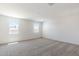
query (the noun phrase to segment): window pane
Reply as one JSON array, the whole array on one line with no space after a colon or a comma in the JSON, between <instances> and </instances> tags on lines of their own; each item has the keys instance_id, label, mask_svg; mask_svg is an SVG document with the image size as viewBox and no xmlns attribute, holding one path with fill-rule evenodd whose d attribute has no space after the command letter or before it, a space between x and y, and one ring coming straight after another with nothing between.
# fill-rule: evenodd
<instances>
[{"instance_id":1,"label":"window pane","mask_svg":"<svg viewBox=\"0 0 79 59\"><path fill-rule=\"evenodd\" d=\"M34 32L37 33L39 32L39 23L34 23Z\"/></svg>"},{"instance_id":2,"label":"window pane","mask_svg":"<svg viewBox=\"0 0 79 59\"><path fill-rule=\"evenodd\" d=\"M18 34L19 28L19 26L18 22L14 21L10 21L9 26L9 34Z\"/></svg>"}]
</instances>

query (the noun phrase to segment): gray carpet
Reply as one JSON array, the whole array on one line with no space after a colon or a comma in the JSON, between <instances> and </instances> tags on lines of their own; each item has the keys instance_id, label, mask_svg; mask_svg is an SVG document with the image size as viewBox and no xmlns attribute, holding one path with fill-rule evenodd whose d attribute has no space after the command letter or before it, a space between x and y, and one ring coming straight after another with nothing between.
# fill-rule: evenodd
<instances>
[{"instance_id":1,"label":"gray carpet","mask_svg":"<svg viewBox=\"0 0 79 59\"><path fill-rule=\"evenodd\" d=\"M36 40L32 39L34 40L23 41L15 44L11 44L7 45L8 44L2 45L0 45L0 56L79 56L79 46L77 45L70 44L62 42L60 42L53 40L45 39L39 38L41 39L34 39Z\"/></svg>"}]
</instances>

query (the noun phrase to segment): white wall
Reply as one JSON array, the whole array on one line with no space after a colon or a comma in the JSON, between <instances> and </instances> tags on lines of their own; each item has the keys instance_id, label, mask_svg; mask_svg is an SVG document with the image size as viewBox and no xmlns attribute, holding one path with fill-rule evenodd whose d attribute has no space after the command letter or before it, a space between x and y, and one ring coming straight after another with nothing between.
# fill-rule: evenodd
<instances>
[{"instance_id":1,"label":"white wall","mask_svg":"<svg viewBox=\"0 0 79 59\"><path fill-rule=\"evenodd\" d=\"M66 4L65 5L63 4L62 3L60 8L60 3L58 8L58 6L57 4L58 9L57 7L57 9L55 12L55 8L53 12L57 14L53 15L51 19L49 19L45 20L43 27L43 37L48 38L53 40L64 41L62 42L67 42L75 44L79 44L79 5L75 5L71 4L72 5ZM54 7L56 8L55 5Z\"/></svg>"},{"instance_id":2,"label":"white wall","mask_svg":"<svg viewBox=\"0 0 79 59\"><path fill-rule=\"evenodd\" d=\"M50 6L46 3L47 4L43 3L45 4L0 4L0 10L1 8L0 13L1 14L11 16L22 18L30 18L34 20L36 20L34 19L41 21L39 20L44 19L45 23L44 21L43 32L43 37L45 37L51 39L62 41L76 44L79 44L79 25L78 27L79 23L79 4L77 3L57 3L52 6ZM20 20L21 24L20 22L20 33L18 36L16 36L15 40L10 38L9 40L8 37L11 37L7 34L8 32L8 24L7 20L4 19L7 19L9 18L5 17L0 16L0 38L1 38L0 42L10 42L20 40L23 38L28 38L26 39L34 37L36 38L37 36L39 37L41 33L38 33L38 35L34 33L34 34L33 35L31 34L29 38L29 35L26 34L26 32L31 32L32 34L31 29L30 31L26 31L26 28L30 28L32 27L28 27L31 25L27 26L25 29L25 26L21 26L22 25L26 24L26 25L28 24L24 23L24 20ZM10 19L12 19L11 17ZM3 20L4 20L5 20L4 22ZM30 24L30 22L28 23ZM22 29L23 27L23 31ZM29 34L31 33L29 33L27 33ZM1 19L2 17L2 20Z\"/></svg>"},{"instance_id":3,"label":"white wall","mask_svg":"<svg viewBox=\"0 0 79 59\"><path fill-rule=\"evenodd\" d=\"M6 43L15 41L26 40L36 38L38 38L42 36L42 23L40 22L28 20L15 18L5 16L1 16L0 14L0 43ZM9 22L13 22L12 21L18 22L19 26L19 34L11 35L9 33ZM34 23L39 23L40 25L40 32L38 33L34 33L33 26Z\"/></svg>"}]
</instances>

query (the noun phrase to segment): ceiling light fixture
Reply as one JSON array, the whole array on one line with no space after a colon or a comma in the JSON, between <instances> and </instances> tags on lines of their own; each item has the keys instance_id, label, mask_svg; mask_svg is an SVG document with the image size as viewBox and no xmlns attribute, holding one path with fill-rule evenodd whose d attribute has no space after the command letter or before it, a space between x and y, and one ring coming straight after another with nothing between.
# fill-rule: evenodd
<instances>
[{"instance_id":1,"label":"ceiling light fixture","mask_svg":"<svg viewBox=\"0 0 79 59\"><path fill-rule=\"evenodd\" d=\"M56 3L48 3L49 6L51 6L55 4Z\"/></svg>"}]
</instances>

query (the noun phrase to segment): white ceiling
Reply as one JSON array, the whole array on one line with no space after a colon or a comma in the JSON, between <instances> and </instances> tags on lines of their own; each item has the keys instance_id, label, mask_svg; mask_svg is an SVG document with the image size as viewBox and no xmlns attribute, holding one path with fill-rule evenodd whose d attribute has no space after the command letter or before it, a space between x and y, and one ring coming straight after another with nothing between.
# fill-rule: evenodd
<instances>
[{"instance_id":1,"label":"white ceiling","mask_svg":"<svg viewBox=\"0 0 79 59\"><path fill-rule=\"evenodd\" d=\"M9 16L20 18L24 18L29 19L40 21L47 19L53 19L59 17L64 14L65 15L66 15L66 11L69 12L67 11L68 9L70 13L71 12L75 9L78 10L79 10L79 4L73 3L67 4L69 3L65 3L61 4L63 3L58 3L54 4L51 6L48 5L48 3L3 3L5 4L1 3L0 4L0 14L4 15ZM61 14L61 15L60 16L60 14Z\"/></svg>"}]
</instances>

